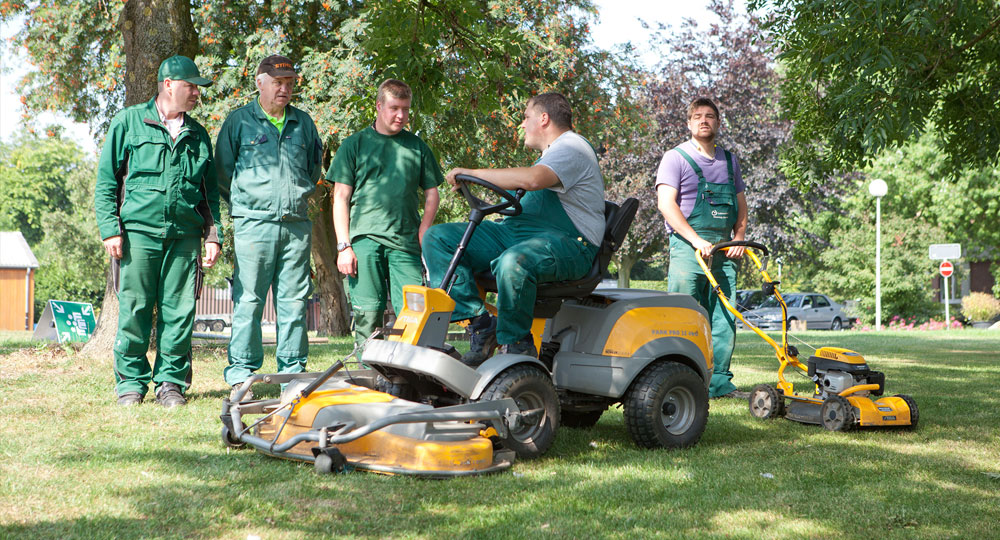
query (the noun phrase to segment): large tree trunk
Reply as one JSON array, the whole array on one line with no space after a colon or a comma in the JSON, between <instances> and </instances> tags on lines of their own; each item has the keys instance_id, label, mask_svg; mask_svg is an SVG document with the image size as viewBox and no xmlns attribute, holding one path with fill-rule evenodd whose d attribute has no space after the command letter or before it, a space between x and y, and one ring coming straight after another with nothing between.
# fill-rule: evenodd
<instances>
[{"instance_id":1,"label":"large tree trunk","mask_svg":"<svg viewBox=\"0 0 1000 540\"><path fill-rule=\"evenodd\" d=\"M632 257L622 256L618 262L618 288L628 288L630 283L630 278L631 270L637 261L637 259Z\"/></svg>"},{"instance_id":2,"label":"large tree trunk","mask_svg":"<svg viewBox=\"0 0 1000 540\"><path fill-rule=\"evenodd\" d=\"M118 28L124 38L124 51L126 56L125 105L129 106L147 101L157 93L157 74L160 63L166 58L178 54L194 58L198 51L198 38L192 23L190 12L191 8L190 0L130 0L123 8L118 23ZM107 277L106 292L99 319L92 336L81 352L94 357L111 355L117 328L118 300L113 288L109 270Z\"/></svg>"},{"instance_id":3,"label":"large tree trunk","mask_svg":"<svg viewBox=\"0 0 1000 540\"><path fill-rule=\"evenodd\" d=\"M343 276L337 269L336 237L333 229L331 196L330 189L323 183L318 187L313 199L318 210L313 219L312 255L315 266L317 290L320 297L321 323L318 328L318 335L338 336L347 335L350 330L348 315L349 308L343 286Z\"/></svg>"}]
</instances>

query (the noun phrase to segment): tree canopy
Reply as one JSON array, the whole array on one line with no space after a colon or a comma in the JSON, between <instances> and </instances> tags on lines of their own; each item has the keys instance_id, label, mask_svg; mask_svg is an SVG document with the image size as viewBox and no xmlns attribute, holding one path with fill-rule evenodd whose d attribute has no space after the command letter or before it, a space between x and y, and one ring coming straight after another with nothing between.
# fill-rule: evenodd
<instances>
[{"instance_id":1,"label":"tree canopy","mask_svg":"<svg viewBox=\"0 0 1000 540\"><path fill-rule=\"evenodd\" d=\"M832 171L848 171L863 167L883 151L913 139L930 130L939 138L955 169L965 165L995 164L1000 154L1000 75L1000 3L990 0L750 0L749 9L768 13L763 37L774 45L782 69L781 102L789 120L795 124L791 145L782 162L788 175L818 184Z\"/></svg>"}]
</instances>

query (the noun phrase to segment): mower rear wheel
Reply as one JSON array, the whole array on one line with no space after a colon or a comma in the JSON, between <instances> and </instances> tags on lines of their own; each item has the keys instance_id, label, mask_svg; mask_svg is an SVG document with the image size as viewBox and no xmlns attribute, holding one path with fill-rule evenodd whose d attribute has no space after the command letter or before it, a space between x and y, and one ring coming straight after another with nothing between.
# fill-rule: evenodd
<instances>
[{"instance_id":1,"label":"mower rear wheel","mask_svg":"<svg viewBox=\"0 0 1000 540\"><path fill-rule=\"evenodd\" d=\"M316 455L314 463L314 469L319 474L329 474L343 472L346 466L346 459L340 451L335 448L328 448Z\"/></svg>"},{"instance_id":2,"label":"mower rear wheel","mask_svg":"<svg viewBox=\"0 0 1000 540\"><path fill-rule=\"evenodd\" d=\"M631 386L624 398L624 416L627 429L637 445L647 448L663 447L668 448L687 448L697 443L705 429L708 417L708 393L702 378L689 367L674 362L662 362L648 367Z\"/></svg>"},{"instance_id":3,"label":"mower rear wheel","mask_svg":"<svg viewBox=\"0 0 1000 540\"><path fill-rule=\"evenodd\" d=\"M773 386L765 384L761 384L756 386L750 394L749 401L749 410L754 417L761 419L770 419L783 416L785 411L785 405L783 395L778 389Z\"/></svg>"},{"instance_id":4,"label":"mower rear wheel","mask_svg":"<svg viewBox=\"0 0 1000 540\"><path fill-rule=\"evenodd\" d=\"M493 379L482 394L478 401L488 401L512 397L521 413L528 413L528 419L511 428L509 436L500 442L503 446L515 452L519 459L530 459L539 457L546 452L553 443L560 421L560 411L558 397L549 375L535 366L522 364L513 366L502 372Z\"/></svg>"},{"instance_id":5,"label":"mower rear wheel","mask_svg":"<svg viewBox=\"0 0 1000 540\"><path fill-rule=\"evenodd\" d=\"M228 448L239 449L246 447L246 443L238 439L234 433L232 433L227 425L223 423L221 434L222 441ZM246 424L241 422L243 431L247 428Z\"/></svg>"},{"instance_id":6,"label":"mower rear wheel","mask_svg":"<svg viewBox=\"0 0 1000 540\"><path fill-rule=\"evenodd\" d=\"M594 426L599 420L604 413L604 409L587 411L579 411L563 409L561 412L561 426L573 428L589 428Z\"/></svg>"},{"instance_id":7,"label":"mower rear wheel","mask_svg":"<svg viewBox=\"0 0 1000 540\"><path fill-rule=\"evenodd\" d=\"M854 426L856 419L855 412L853 407L847 398L838 395L834 395L825 400L821 408L821 418L822 424L828 431L845 431L849 430Z\"/></svg>"},{"instance_id":8,"label":"mower rear wheel","mask_svg":"<svg viewBox=\"0 0 1000 540\"><path fill-rule=\"evenodd\" d=\"M919 418L919 410L916 401L911 396L903 394L898 394L894 396L903 400L909 409L910 413L910 420L909 429L915 429L917 426Z\"/></svg>"}]
</instances>

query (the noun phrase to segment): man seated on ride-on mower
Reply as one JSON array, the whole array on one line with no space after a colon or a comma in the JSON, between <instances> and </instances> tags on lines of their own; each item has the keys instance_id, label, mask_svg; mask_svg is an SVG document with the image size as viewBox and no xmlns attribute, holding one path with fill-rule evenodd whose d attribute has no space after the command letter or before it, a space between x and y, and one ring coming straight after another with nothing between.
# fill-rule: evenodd
<instances>
[{"instance_id":1,"label":"man seated on ride-on mower","mask_svg":"<svg viewBox=\"0 0 1000 540\"><path fill-rule=\"evenodd\" d=\"M456 304L451 321L469 320L470 350L462 359L468 365L477 366L490 357L497 345L503 353L538 356L530 331L538 283L582 278L591 267L604 233L604 186L595 151L587 140L572 130L572 112L567 98L557 93L544 93L531 98L526 105L522 124L525 146L543 153L531 167L496 169L451 169L445 178L457 190L457 175L476 176L506 190L527 190L521 201L523 212L500 222L484 221L475 232L457 269L450 295ZM466 228L464 222L432 226L424 237L423 255L431 283L438 283L442 278ZM490 269L496 278L498 319L487 313L473 276Z\"/></svg>"}]
</instances>

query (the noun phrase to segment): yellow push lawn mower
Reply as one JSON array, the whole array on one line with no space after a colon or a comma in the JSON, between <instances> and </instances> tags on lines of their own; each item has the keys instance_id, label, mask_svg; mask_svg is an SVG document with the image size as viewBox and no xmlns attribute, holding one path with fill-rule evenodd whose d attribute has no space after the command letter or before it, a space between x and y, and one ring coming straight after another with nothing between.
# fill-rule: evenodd
<instances>
[{"instance_id":1,"label":"yellow push lawn mower","mask_svg":"<svg viewBox=\"0 0 1000 540\"><path fill-rule=\"evenodd\" d=\"M743 316L730 302L711 273L702 257L696 256L717 295L730 312L774 348L779 364L777 386L762 384L755 387L749 396L749 408L752 415L761 419L783 417L796 422L821 425L831 431L843 431L858 427L902 427L915 428L919 417L918 406L911 396L903 395L873 399L884 394L885 378L883 373L871 370L861 354L847 349L834 347L821 347L803 364L799 359L799 352L795 346L788 344L788 317L786 304L778 288L779 282L771 279L766 270L768 251L762 244L748 241L731 241L714 245L711 254L739 246L748 248L745 253L761 274L763 295L776 297L782 311L782 329L780 345ZM794 392L792 383L785 378L785 370L790 367L795 368L810 380L814 388L812 395L799 395ZM759 251L763 256L763 260L754 251Z\"/></svg>"}]
</instances>

